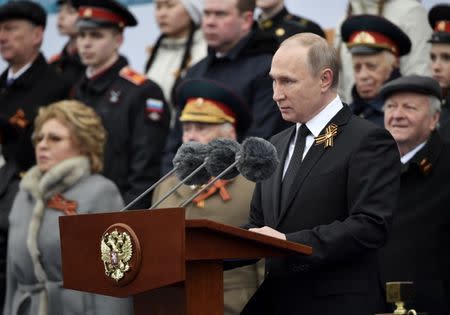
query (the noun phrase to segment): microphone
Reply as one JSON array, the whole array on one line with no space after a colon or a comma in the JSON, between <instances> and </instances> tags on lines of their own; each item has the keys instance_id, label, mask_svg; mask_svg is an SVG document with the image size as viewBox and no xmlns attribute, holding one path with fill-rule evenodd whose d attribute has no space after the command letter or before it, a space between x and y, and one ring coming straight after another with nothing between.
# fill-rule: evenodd
<instances>
[{"instance_id":1,"label":"microphone","mask_svg":"<svg viewBox=\"0 0 450 315\"><path fill-rule=\"evenodd\" d=\"M205 167L208 162L209 158L207 154L209 151L209 145L202 144L198 142L190 142L195 148L200 148L201 154L197 156L193 154L186 155L187 159L182 159L182 157L173 159L173 162L181 165L175 169L175 174L180 181L150 207L149 210L154 209L165 200L173 193L183 184L192 185L202 185L207 182L211 177Z\"/></svg>"},{"instance_id":2,"label":"microphone","mask_svg":"<svg viewBox=\"0 0 450 315\"><path fill-rule=\"evenodd\" d=\"M140 195L137 197L122 209L119 211L123 211L127 210L135 204L155 188L162 182L171 175L176 172L180 172L182 177L184 173L189 174L190 173L203 163L205 158L208 151L206 145L201 144L197 142L187 142L189 143L182 144L178 150L173 160L174 168L161 178L155 183Z\"/></svg>"},{"instance_id":3,"label":"microphone","mask_svg":"<svg viewBox=\"0 0 450 315\"><path fill-rule=\"evenodd\" d=\"M256 182L268 179L275 171L279 163L279 161L275 147L269 142L261 138L251 137L244 141L239 151L236 151L234 162L220 172L214 179L193 195L181 203L179 207L184 207L188 204L204 191L213 185L217 181L233 170L237 168L246 179ZM227 176L228 179L238 176L234 170L233 173L234 176ZM226 154L230 154L228 151Z\"/></svg>"},{"instance_id":4,"label":"microphone","mask_svg":"<svg viewBox=\"0 0 450 315\"><path fill-rule=\"evenodd\" d=\"M209 159L206 168L211 176L216 177L236 161L236 155L242 150L241 145L237 141L229 139L223 138L218 138L213 140L209 144L210 150L209 155ZM230 179L235 177L240 174L236 167L233 167L226 173L223 176L224 179Z\"/></svg>"},{"instance_id":5,"label":"microphone","mask_svg":"<svg viewBox=\"0 0 450 315\"><path fill-rule=\"evenodd\" d=\"M253 182L259 182L268 179L275 171L279 164L279 161L277 151L273 144L263 138L253 137L249 137L242 144L243 149L237 165L237 168L242 175L247 179Z\"/></svg>"}]
</instances>

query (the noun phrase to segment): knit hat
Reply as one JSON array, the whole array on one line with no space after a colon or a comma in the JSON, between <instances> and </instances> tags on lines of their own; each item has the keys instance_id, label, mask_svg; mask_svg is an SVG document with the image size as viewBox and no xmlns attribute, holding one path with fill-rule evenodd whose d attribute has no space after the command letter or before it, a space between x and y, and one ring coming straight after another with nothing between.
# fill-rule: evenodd
<instances>
[{"instance_id":1,"label":"knit hat","mask_svg":"<svg viewBox=\"0 0 450 315\"><path fill-rule=\"evenodd\" d=\"M203 5L203 0L180 0L182 4L188 13L193 22L198 26L201 22L203 8L202 3Z\"/></svg>"}]
</instances>

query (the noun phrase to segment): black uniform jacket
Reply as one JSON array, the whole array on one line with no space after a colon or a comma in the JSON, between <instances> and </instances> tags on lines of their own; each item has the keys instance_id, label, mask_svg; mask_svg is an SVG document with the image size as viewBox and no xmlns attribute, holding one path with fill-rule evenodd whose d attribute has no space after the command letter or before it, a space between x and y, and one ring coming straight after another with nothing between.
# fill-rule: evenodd
<instances>
[{"instance_id":1,"label":"black uniform jacket","mask_svg":"<svg viewBox=\"0 0 450 315\"><path fill-rule=\"evenodd\" d=\"M162 92L158 85L142 75L135 72L127 67L128 63L124 57L120 57L116 63L102 73L91 79L84 76L75 89L75 98L94 108L101 117L108 134L104 157L104 167L103 174L115 182L118 186L127 204L154 183L159 177L161 156L169 126L169 118L168 109ZM149 206L151 198L146 197L134 208L145 208Z\"/></svg>"},{"instance_id":2,"label":"black uniform jacket","mask_svg":"<svg viewBox=\"0 0 450 315\"><path fill-rule=\"evenodd\" d=\"M35 162L34 151L31 142L31 136L33 128L33 124L39 107L67 98L69 94L69 84L48 65L42 54L40 54L27 71L26 71L9 86L6 85L8 69L0 77L0 135L3 149L2 150L6 160L17 163L18 171L24 171L31 167Z\"/></svg>"},{"instance_id":3,"label":"black uniform jacket","mask_svg":"<svg viewBox=\"0 0 450 315\"><path fill-rule=\"evenodd\" d=\"M83 76L86 68L82 63L78 53L76 52L68 52L68 44L66 44L63 49L60 53L54 56L49 60L49 64L58 72L69 82L72 88Z\"/></svg>"},{"instance_id":4,"label":"black uniform jacket","mask_svg":"<svg viewBox=\"0 0 450 315\"><path fill-rule=\"evenodd\" d=\"M448 92L446 97L442 102L442 108L440 116L439 127L439 133L444 141L445 142L450 143L450 92Z\"/></svg>"},{"instance_id":5,"label":"black uniform jacket","mask_svg":"<svg viewBox=\"0 0 450 315\"><path fill-rule=\"evenodd\" d=\"M306 18L291 14L285 7L281 11L271 18L263 20L264 19L259 18L258 21L259 28L265 33L274 37L280 43L289 37L293 35L298 33L309 32L314 33L322 37L326 38L325 33L321 27L316 23Z\"/></svg>"},{"instance_id":6,"label":"black uniform jacket","mask_svg":"<svg viewBox=\"0 0 450 315\"><path fill-rule=\"evenodd\" d=\"M248 228L266 225L286 234L287 240L311 246L314 250L311 256L296 256L268 259L266 266L266 279L251 300L242 314L303 315L343 314L350 315L373 315L384 305L376 258L377 250L386 242L393 212L397 205L400 168L399 155L396 143L388 132L367 121L353 115L348 107L344 106L330 121L338 127L333 146L326 147L322 144L313 144L307 153L298 172L298 180L291 189L284 209L280 209L280 186L284 163L295 126L280 133L271 139L277 150L281 163L271 178L256 185L251 205Z\"/></svg>"},{"instance_id":7,"label":"black uniform jacket","mask_svg":"<svg viewBox=\"0 0 450 315\"><path fill-rule=\"evenodd\" d=\"M223 58L217 58L215 51L210 49L207 56L187 71L186 78L207 78L221 82L237 93L250 108L253 122L245 134L237 133L240 139L250 136L262 137L267 139L290 125L282 119L281 115L272 97L272 81L268 74L271 66L272 55L277 48L277 43L269 36L263 34L256 29L256 24L254 30L244 38ZM172 166L172 160L176 151L181 144L182 133L181 126L177 119L177 124L171 132L166 145L163 168L166 173Z\"/></svg>"},{"instance_id":8,"label":"black uniform jacket","mask_svg":"<svg viewBox=\"0 0 450 315\"><path fill-rule=\"evenodd\" d=\"M433 132L424 147L414 155L412 159L402 167L399 205L395 212L390 238L385 246L380 252L380 258L383 282L390 281L413 281L416 293L413 303L407 304L408 309L413 308L419 312L426 312L431 315L442 315L450 313L450 252L449 248L450 236L450 144L444 144L437 132Z\"/></svg>"}]
</instances>

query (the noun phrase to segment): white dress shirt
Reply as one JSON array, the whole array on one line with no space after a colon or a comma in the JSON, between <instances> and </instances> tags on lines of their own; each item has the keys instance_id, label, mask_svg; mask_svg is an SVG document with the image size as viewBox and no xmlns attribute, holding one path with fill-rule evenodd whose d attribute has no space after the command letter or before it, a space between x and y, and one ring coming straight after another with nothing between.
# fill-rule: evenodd
<instances>
[{"instance_id":1,"label":"white dress shirt","mask_svg":"<svg viewBox=\"0 0 450 315\"><path fill-rule=\"evenodd\" d=\"M426 140L425 142L424 142L420 144L412 150L407 153L401 157L401 162L402 164L406 164L414 155L424 147L427 142Z\"/></svg>"},{"instance_id":2,"label":"white dress shirt","mask_svg":"<svg viewBox=\"0 0 450 315\"><path fill-rule=\"evenodd\" d=\"M343 107L342 101L338 95L334 100L322 109L323 110L306 123L310 133L306 138L305 148L303 152L302 161L313 144L315 137L319 136L319 134L327 125L330 121ZM301 123L296 123L296 135L291 141L284 165L283 174L283 179L287 169L290 161L293 154L296 141Z\"/></svg>"}]
</instances>

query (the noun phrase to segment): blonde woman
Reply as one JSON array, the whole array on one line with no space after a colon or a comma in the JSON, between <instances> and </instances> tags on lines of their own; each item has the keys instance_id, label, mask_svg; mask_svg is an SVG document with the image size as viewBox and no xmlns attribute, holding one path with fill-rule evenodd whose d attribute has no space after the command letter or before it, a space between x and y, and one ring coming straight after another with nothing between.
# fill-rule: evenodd
<instances>
[{"instance_id":1,"label":"blonde woman","mask_svg":"<svg viewBox=\"0 0 450 315\"><path fill-rule=\"evenodd\" d=\"M131 300L120 299L68 290L62 288L61 262L58 217L62 215L72 215L119 209L123 206L122 198L116 186L109 180L99 174L102 168L103 150L106 134L100 119L92 109L76 101L61 101L40 109L35 122L34 141L37 165L31 168L22 179L18 193L13 204L9 219L10 224L8 246L6 299L3 314L13 315L94 314L132 314Z\"/></svg>"}]
</instances>

